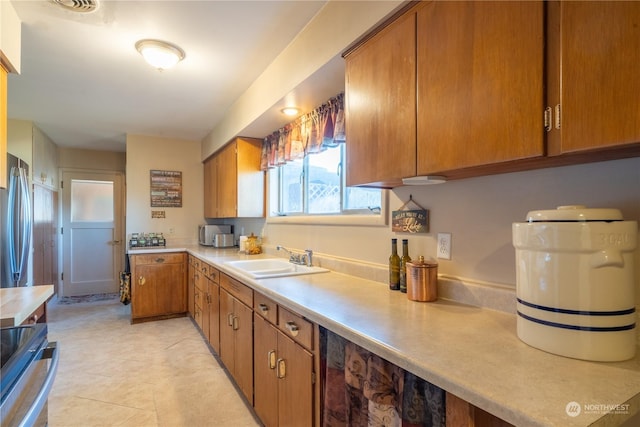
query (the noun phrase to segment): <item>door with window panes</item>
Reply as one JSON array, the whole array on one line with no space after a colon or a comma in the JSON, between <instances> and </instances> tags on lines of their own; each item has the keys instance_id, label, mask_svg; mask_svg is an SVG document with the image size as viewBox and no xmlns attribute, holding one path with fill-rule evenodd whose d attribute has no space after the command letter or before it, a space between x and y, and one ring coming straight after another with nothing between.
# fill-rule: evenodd
<instances>
[{"instance_id":1,"label":"door with window panes","mask_svg":"<svg viewBox=\"0 0 640 427\"><path fill-rule=\"evenodd\" d=\"M106 293L116 293L119 288L119 273L122 269L124 250L122 231L123 208L122 197L123 179L121 173L63 171L63 186L62 190L63 208L62 236L63 244L63 265L62 296L73 296Z\"/></svg>"}]
</instances>

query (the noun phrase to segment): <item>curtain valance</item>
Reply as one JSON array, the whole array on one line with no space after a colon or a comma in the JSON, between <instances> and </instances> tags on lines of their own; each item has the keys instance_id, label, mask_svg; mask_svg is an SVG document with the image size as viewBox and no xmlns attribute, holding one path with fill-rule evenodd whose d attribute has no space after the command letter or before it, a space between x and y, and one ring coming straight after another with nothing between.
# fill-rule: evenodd
<instances>
[{"instance_id":1,"label":"curtain valance","mask_svg":"<svg viewBox=\"0 0 640 427\"><path fill-rule=\"evenodd\" d=\"M262 149L261 168L263 170L279 166L289 161L303 158L308 154L321 152L329 148L345 142L344 93L340 93L321 106L311 112L301 116L295 120L264 138Z\"/></svg>"}]
</instances>

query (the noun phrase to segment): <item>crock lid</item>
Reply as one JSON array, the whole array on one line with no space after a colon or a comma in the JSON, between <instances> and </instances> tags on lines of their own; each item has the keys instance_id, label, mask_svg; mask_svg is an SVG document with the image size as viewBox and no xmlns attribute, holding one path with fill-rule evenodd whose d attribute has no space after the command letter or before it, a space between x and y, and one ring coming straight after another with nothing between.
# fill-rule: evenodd
<instances>
[{"instance_id":1,"label":"crock lid","mask_svg":"<svg viewBox=\"0 0 640 427\"><path fill-rule=\"evenodd\" d=\"M432 260L425 260L423 256L421 254L417 260L412 260L407 262L407 265L411 264L412 266L420 268L425 268L434 267L438 265L438 263Z\"/></svg>"},{"instance_id":2,"label":"crock lid","mask_svg":"<svg viewBox=\"0 0 640 427\"><path fill-rule=\"evenodd\" d=\"M530 211L527 215L527 222L533 222L558 221L569 222L574 221L578 222L589 221L623 221L622 213L618 209L600 208L587 208L583 205L568 205L566 206L560 206L554 210L546 210Z\"/></svg>"}]
</instances>

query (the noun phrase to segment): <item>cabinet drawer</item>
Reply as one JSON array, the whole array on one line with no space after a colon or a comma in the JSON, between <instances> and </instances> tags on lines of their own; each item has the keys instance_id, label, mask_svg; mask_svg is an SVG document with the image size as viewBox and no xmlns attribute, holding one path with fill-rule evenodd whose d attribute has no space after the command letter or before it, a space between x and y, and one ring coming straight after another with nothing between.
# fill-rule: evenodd
<instances>
[{"instance_id":1,"label":"cabinet drawer","mask_svg":"<svg viewBox=\"0 0 640 427\"><path fill-rule=\"evenodd\" d=\"M278 328L298 343L310 350L313 350L313 324L300 316L280 306L278 310Z\"/></svg>"},{"instance_id":2,"label":"cabinet drawer","mask_svg":"<svg viewBox=\"0 0 640 427\"><path fill-rule=\"evenodd\" d=\"M261 294L255 291L254 296L254 310L257 314L261 316L273 324L277 323L278 317L277 319L278 308L277 304L268 298Z\"/></svg>"},{"instance_id":3,"label":"cabinet drawer","mask_svg":"<svg viewBox=\"0 0 640 427\"><path fill-rule=\"evenodd\" d=\"M136 265L161 264L181 263L185 262L185 253L157 253L153 254L135 255L133 257L133 263Z\"/></svg>"},{"instance_id":4,"label":"cabinet drawer","mask_svg":"<svg viewBox=\"0 0 640 427\"><path fill-rule=\"evenodd\" d=\"M215 283L219 283L220 276L220 272L215 268L213 266L209 265L207 277L213 282Z\"/></svg>"},{"instance_id":5,"label":"cabinet drawer","mask_svg":"<svg viewBox=\"0 0 640 427\"><path fill-rule=\"evenodd\" d=\"M220 274L220 286L232 295L245 304L250 307L253 307L253 290L249 287L234 279L230 277L225 274Z\"/></svg>"}]
</instances>

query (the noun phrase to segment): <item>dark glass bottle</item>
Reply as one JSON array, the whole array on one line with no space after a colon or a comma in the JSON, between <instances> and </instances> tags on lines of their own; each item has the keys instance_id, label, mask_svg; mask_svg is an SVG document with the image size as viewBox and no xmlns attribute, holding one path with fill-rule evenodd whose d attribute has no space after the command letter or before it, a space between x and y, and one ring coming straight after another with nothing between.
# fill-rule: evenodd
<instances>
[{"instance_id":1,"label":"dark glass bottle","mask_svg":"<svg viewBox=\"0 0 640 427\"><path fill-rule=\"evenodd\" d=\"M389 288L392 290L400 290L400 268L401 260L397 252L397 239L393 238L392 241L392 250L391 255L389 258Z\"/></svg>"},{"instance_id":2,"label":"dark glass bottle","mask_svg":"<svg viewBox=\"0 0 640 427\"><path fill-rule=\"evenodd\" d=\"M399 274L400 282L399 286L401 292L406 293L407 291L406 268L407 262L411 261L408 251L408 239L402 239L402 254Z\"/></svg>"}]
</instances>

